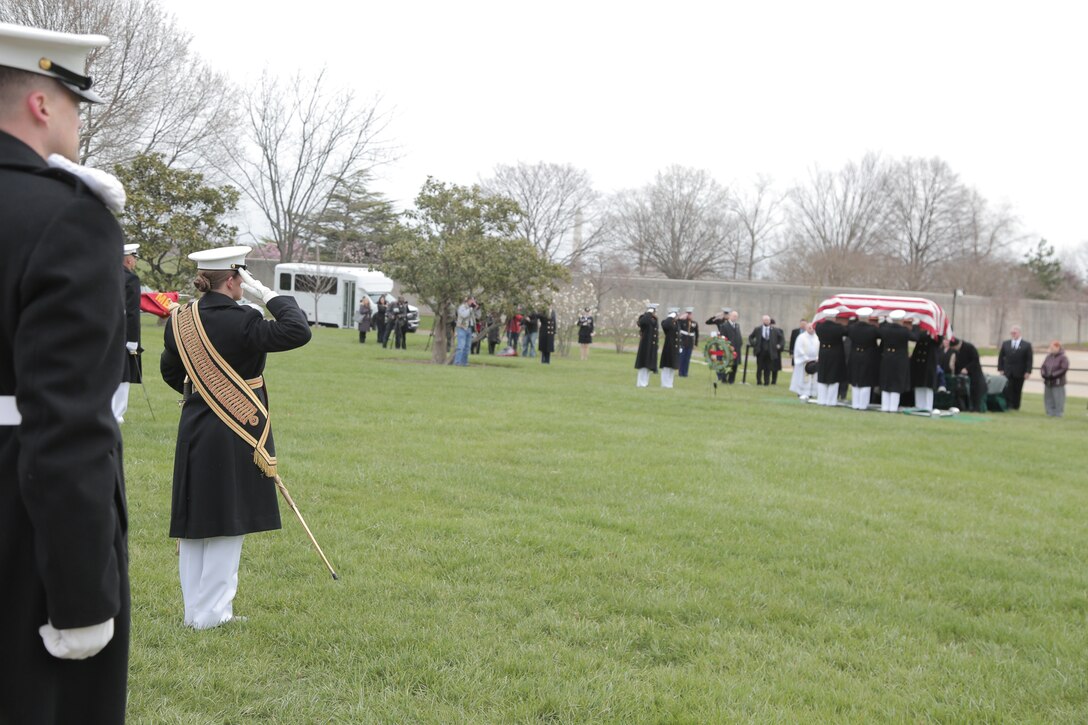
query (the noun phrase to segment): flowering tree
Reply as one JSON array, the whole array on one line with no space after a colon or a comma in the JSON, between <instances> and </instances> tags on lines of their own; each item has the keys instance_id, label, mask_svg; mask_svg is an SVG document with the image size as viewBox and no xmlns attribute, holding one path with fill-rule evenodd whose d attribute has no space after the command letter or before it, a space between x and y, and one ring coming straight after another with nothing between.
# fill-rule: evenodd
<instances>
[{"instance_id":1,"label":"flowering tree","mask_svg":"<svg viewBox=\"0 0 1088 725\"><path fill-rule=\"evenodd\" d=\"M625 349L625 344L628 339L638 334L637 325L638 316L649 304L649 300L639 300L628 298L615 297L610 299L602 306L596 319L599 330L604 330L612 336L617 353L623 353Z\"/></svg>"},{"instance_id":2,"label":"flowering tree","mask_svg":"<svg viewBox=\"0 0 1088 725\"><path fill-rule=\"evenodd\" d=\"M599 295L593 281L587 278L582 278L579 282L562 289L554 296L553 305L557 315L557 349L560 355L565 357L569 355L571 344L575 336L577 328L577 322L582 310L586 308L593 310L597 309L599 301Z\"/></svg>"}]
</instances>

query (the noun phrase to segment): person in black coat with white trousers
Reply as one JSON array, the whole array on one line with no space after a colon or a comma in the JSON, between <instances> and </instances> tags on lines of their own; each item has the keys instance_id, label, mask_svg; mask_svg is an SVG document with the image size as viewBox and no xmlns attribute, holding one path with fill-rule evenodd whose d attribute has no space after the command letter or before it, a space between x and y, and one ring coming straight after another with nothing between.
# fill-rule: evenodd
<instances>
[{"instance_id":1,"label":"person in black coat with white trousers","mask_svg":"<svg viewBox=\"0 0 1088 725\"><path fill-rule=\"evenodd\" d=\"M179 539L179 573L184 603L184 624L195 629L208 629L232 620L243 535L281 528L275 481L256 463L255 449L222 420L201 393L187 391L186 372L172 322L166 329L160 366L164 382L186 395L178 427L169 536ZM208 341L217 353L252 390L267 410L268 396L263 377L267 353L296 349L312 338L307 319L292 297L279 296L252 277L243 267L248 247L229 247L190 254L198 264L197 289L204 294L195 304ZM261 301L276 319L269 320L251 307L238 305L244 291ZM275 462L275 447L270 429L264 447Z\"/></svg>"},{"instance_id":2,"label":"person in black coat with white trousers","mask_svg":"<svg viewBox=\"0 0 1088 725\"><path fill-rule=\"evenodd\" d=\"M637 371L636 387L647 387L649 383L649 377L651 372L657 373L658 334L657 303L649 304L647 310L639 317L637 323L640 334L639 346L636 354L635 367Z\"/></svg>"},{"instance_id":3,"label":"person in black coat with white trousers","mask_svg":"<svg viewBox=\"0 0 1088 725\"><path fill-rule=\"evenodd\" d=\"M120 431L110 405L126 361L122 271L122 231L114 215L123 208L123 189L113 176L78 165L80 101L101 102L84 74L89 52L108 43L106 37L66 34L0 23L0 279L0 471L0 581L4 591L0 599L0 723L123 723L126 707L130 612L126 505Z\"/></svg>"},{"instance_id":4,"label":"person in black coat with white trousers","mask_svg":"<svg viewBox=\"0 0 1088 725\"><path fill-rule=\"evenodd\" d=\"M886 412L897 412L901 394L911 389L910 366L910 358L908 352L908 343L917 338L918 333L912 328L913 320L904 310L895 310L888 314L887 320L879 327L881 342L880 385L881 391L881 411Z\"/></svg>"}]
</instances>

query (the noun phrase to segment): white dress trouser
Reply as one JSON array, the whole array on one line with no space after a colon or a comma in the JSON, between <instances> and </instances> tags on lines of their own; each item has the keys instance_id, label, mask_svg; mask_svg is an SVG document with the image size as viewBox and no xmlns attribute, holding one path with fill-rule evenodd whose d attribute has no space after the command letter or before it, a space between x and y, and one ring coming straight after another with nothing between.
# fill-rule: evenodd
<instances>
[{"instance_id":1,"label":"white dress trouser","mask_svg":"<svg viewBox=\"0 0 1088 725\"><path fill-rule=\"evenodd\" d=\"M881 391L881 410L884 412L895 412L898 410L900 397L900 393L896 393Z\"/></svg>"},{"instance_id":2,"label":"white dress trouser","mask_svg":"<svg viewBox=\"0 0 1088 725\"><path fill-rule=\"evenodd\" d=\"M852 408L859 410L865 410L868 408L871 398L872 387L853 387L852 394Z\"/></svg>"},{"instance_id":3,"label":"white dress trouser","mask_svg":"<svg viewBox=\"0 0 1088 725\"><path fill-rule=\"evenodd\" d=\"M674 377L676 370L668 367L664 367L660 369L661 377L661 388L673 388Z\"/></svg>"},{"instance_id":4,"label":"white dress trouser","mask_svg":"<svg viewBox=\"0 0 1088 725\"><path fill-rule=\"evenodd\" d=\"M820 405L835 406L837 402L839 383L828 384L817 382L817 400Z\"/></svg>"},{"instance_id":5,"label":"white dress trouser","mask_svg":"<svg viewBox=\"0 0 1088 725\"><path fill-rule=\"evenodd\" d=\"M934 392L932 388L927 388L919 387L914 389L915 399L915 408L929 412L933 411L934 397Z\"/></svg>"},{"instance_id":6,"label":"white dress trouser","mask_svg":"<svg viewBox=\"0 0 1088 725\"><path fill-rule=\"evenodd\" d=\"M650 372L649 368L638 368L636 387L647 387L650 379Z\"/></svg>"},{"instance_id":7,"label":"white dress trouser","mask_svg":"<svg viewBox=\"0 0 1088 725\"><path fill-rule=\"evenodd\" d=\"M232 603L237 591L238 573L243 536L232 536L201 539L181 539L179 549L179 574L184 603L184 624L197 629L205 629L217 626L231 619L233 615Z\"/></svg>"},{"instance_id":8,"label":"white dress trouser","mask_svg":"<svg viewBox=\"0 0 1088 725\"><path fill-rule=\"evenodd\" d=\"M112 410L115 418L119 423L123 422L123 418L124 414L127 410L130 387L130 383L126 382L121 382L114 394L112 400Z\"/></svg>"}]
</instances>

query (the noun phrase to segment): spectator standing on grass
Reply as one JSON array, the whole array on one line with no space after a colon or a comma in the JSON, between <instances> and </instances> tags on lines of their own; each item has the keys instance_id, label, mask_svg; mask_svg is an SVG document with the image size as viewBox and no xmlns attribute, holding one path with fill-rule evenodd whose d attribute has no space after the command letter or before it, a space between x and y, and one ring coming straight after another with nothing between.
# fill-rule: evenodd
<instances>
[{"instance_id":1,"label":"spectator standing on grass","mask_svg":"<svg viewBox=\"0 0 1088 725\"><path fill-rule=\"evenodd\" d=\"M0 645L0 723L123 723L125 717L130 620L126 507L120 431L110 404L127 360L122 291L122 231L112 211L120 211L121 185L106 173L78 166L81 102L101 102L85 72L88 55L110 41L102 35L72 35L0 23L0 256L0 471Z\"/></svg>"},{"instance_id":2,"label":"spectator standing on grass","mask_svg":"<svg viewBox=\"0 0 1088 725\"><path fill-rule=\"evenodd\" d=\"M357 311L356 318L360 344L365 344L367 334L370 328L372 320L372 305L369 297L363 295Z\"/></svg>"},{"instance_id":3,"label":"spectator standing on grass","mask_svg":"<svg viewBox=\"0 0 1088 725\"><path fill-rule=\"evenodd\" d=\"M638 350L636 354L635 367L637 371L636 387L648 387L650 372L657 372L658 332L658 321L656 313L659 304L651 303L646 310L638 319L637 323L640 335Z\"/></svg>"},{"instance_id":4,"label":"spectator standing on grass","mask_svg":"<svg viewBox=\"0 0 1088 725\"><path fill-rule=\"evenodd\" d=\"M512 314L507 322L506 329L508 345L513 351L517 356L519 339L522 329L523 316L519 311Z\"/></svg>"},{"instance_id":5,"label":"spectator standing on grass","mask_svg":"<svg viewBox=\"0 0 1088 725\"><path fill-rule=\"evenodd\" d=\"M781 329L774 325L770 315L763 315L761 326L755 327L749 337L749 344L754 350L756 354L757 372L757 385L776 385L778 372L781 368L781 353L785 346L783 333Z\"/></svg>"},{"instance_id":6,"label":"spectator standing on grass","mask_svg":"<svg viewBox=\"0 0 1088 725\"><path fill-rule=\"evenodd\" d=\"M387 315L391 315L392 319L390 324L387 320L387 325L391 326L391 330L387 332L387 340L391 333L394 339L394 349L406 349L406 338L407 326L408 306L405 296L399 296Z\"/></svg>"},{"instance_id":7,"label":"spectator standing on grass","mask_svg":"<svg viewBox=\"0 0 1088 725\"><path fill-rule=\"evenodd\" d=\"M387 335L387 313L388 303L385 295L381 295L378 299L376 305L376 310L373 316L373 320L377 329L378 337L378 344L385 346Z\"/></svg>"},{"instance_id":8,"label":"spectator standing on grass","mask_svg":"<svg viewBox=\"0 0 1088 725\"><path fill-rule=\"evenodd\" d=\"M278 295L247 272L244 261L251 248L242 246L206 250L189 255L199 270L194 285L203 296L175 311L165 331L160 367L164 382L184 396L176 443L169 536L180 540L178 566L184 605L184 625L200 630L221 626L234 618L233 602L238 586L238 573L244 535L281 528L276 485L276 452L268 413L269 401L263 375L268 353L297 349L312 339L307 319L293 297ZM251 307L237 305L244 293L260 301L276 319L269 320Z\"/></svg>"},{"instance_id":9,"label":"spectator standing on grass","mask_svg":"<svg viewBox=\"0 0 1088 725\"><path fill-rule=\"evenodd\" d=\"M1020 326L1013 326L1010 331L1010 339L1003 342L1000 347L997 364L998 374L1005 375L1007 379L1007 384L1005 395L1009 410L1019 410L1022 396L1022 390L1025 380L1030 377L1033 367L1033 353L1031 343L1022 338Z\"/></svg>"},{"instance_id":10,"label":"spectator standing on grass","mask_svg":"<svg viewBox=\"0 0 1088 725\"><path fill-rule=\"evenodd\" d=\"M522 322L523 330L522 357L535 357L538 338L538 333L540 320L537 314L535 312L525 315Z\"/></svg>"},{"instance_id":11,"label":"spectator standing on grass","mask_svg":"<svg viewBox=\"0 0 1088 725\"><path fill-rule=\"evenodd\" d=\"M731 309L728 315L728 318L723 327L722 335L728 339L734 354L729 373L727 382L734 385L741 357L744 341L742 332L739 325L739 312L735 309Z\"/></svg>"},{"instance_id":12,"label":"spectator standing on grass","mask_svg":"<svg viewBox=\"0 0 1088 725\"><path fill-rule=\"evenodd\" d=\"M495 355L495 350L501 339L500 326L500 322L492 312L487 312L485 323L486 331L486 335L488 343L488 355Z\"/></svg>"},{"instance_id":13,"label":"spectator standing on grass","mask_svg":"<svg viewBox=\"0 0 1088 725\"><path fill-rule=\"evenodd\" d=\"M456 331L456 348L453 365L467 366L470 347L475 330L477 304L473 295L468 295L456 311L455 327Z\"/></svg>"},{"instance_id":14,"label":"spectator standing on grass","mask_svg":"<svg viewBox=\"0 0 1088 725\"><path fill-rule=\"evenodd\" d=\"M1066 375L1069 368L1069 361L1059 340L1053 340L1048 349L1048 353L1041 366L1040 372L1044 385L1044 405L1047 416L1056 417L1062 417L1066 398Z\"/></svg>"},{"instance_id":15,"label":"spectator standing on grass","mask_svg":"<svg viewBox=\"0 0 1088 725\"><path fill-rule=\"evenodd\" d=\"M589 307L583 309L577 323L578 329L578 340L581 350L581 360L584 361L588 359L590 345L592 344L594 331L594 318Z\"/></svg>"}]
</instances>

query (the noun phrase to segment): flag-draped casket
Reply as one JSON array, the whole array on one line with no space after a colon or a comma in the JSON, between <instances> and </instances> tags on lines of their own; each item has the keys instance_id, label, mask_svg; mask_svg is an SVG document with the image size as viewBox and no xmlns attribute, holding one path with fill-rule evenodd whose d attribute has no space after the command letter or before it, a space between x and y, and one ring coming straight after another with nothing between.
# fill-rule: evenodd
<instances>
[{"instance_id":1,"label":"flag-draped casket","mask_svg":"<svg viewBox=\"0 0 1088 725\"><path fill-rule=\"evenodd\" d=\"M833 317L847 310L852 312L865 307L873 308L875 316L885 317L894 310L901 309L913 316L918 325L934 338L947 336L950 331L950 324L942 308L934 302L925 298L873 295L841 294L825 299L820 305L812 321L817 322L828 317Z\"/></svg>"}]
</instances>

